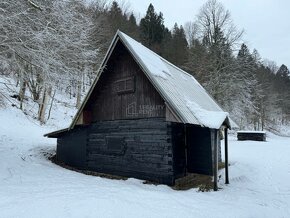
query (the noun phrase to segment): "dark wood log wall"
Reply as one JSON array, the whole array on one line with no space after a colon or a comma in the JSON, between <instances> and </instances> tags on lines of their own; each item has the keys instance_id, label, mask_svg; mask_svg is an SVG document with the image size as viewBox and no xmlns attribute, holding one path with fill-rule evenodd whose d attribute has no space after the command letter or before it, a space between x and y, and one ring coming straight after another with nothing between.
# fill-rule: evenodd
<instances>
[{"instance_id":1,"label":"dark wood log wall","mask_svg":"<svg viewBox=\"0 0 290 218\"><path fill-rule=\"evenodd\" d=\"M86 151L87 131L88 127L78 127L78 128L71 130L70 131L65 133L60 137L57 140L57 160L60 162L70 166L80 168L78 169L83 169L87 168L86 159Z\"/></svg>"},{"instance_id":2,"label":"dark wood log wall","mask_svg":"<svg viewBox=\"0 0 290 218\"><path fill-rule=\"evenodd\" d=\"M108 61L107 66L100 78L95 89L92 94L84 110L85 111L92 111L92 122L107 120L132 119L155 117L165 117L166 113L166 108L163 100L128 51L121 42L118 42L113 53Z\"/></svg>"},{"instance_id":3,"label":"dark wood log wall","mask_svg":"<svg viewBox=\"0 0 290 218\"><path fill-rule=\"evenodd\" d=\"M88 130L87 153L87 159L88 169L99 172L154 181L157 182L172 185L174 182L172 146L171 131L169 123L162 118L153 118L149 119L129 120L107 121L101 121L92 125Z\"/></svg>"},{"instance_id":4,"label":"dark wood log wall","mask_svg":"<svg viewBox=\"0 0 290 218\"><path fill-rule=\"evenodd\" d=\"M186 130L187 140L187 149L185 149L185 125L178 123L168 122L163 118L144 118L142 119L130 120L100 121L88 126L72 130L58 138L57 153L57 159L65 164L82 169L86 169L98 172L153 181L169 185L173 185L176 178L182 177L186 174L186 170L191 173L199 173L208 175L212 175L212 156L210 136L210 129L197 127L193 125L187 125ZM187 170L186 167L186 158L187 160Z\"/></svg>"}]
</instances>

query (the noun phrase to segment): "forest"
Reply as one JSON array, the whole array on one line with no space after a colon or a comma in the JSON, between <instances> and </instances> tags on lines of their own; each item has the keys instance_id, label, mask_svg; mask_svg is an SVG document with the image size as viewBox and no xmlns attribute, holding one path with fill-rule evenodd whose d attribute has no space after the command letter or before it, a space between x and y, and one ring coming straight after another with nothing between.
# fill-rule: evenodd
<instances>
[{"instance_id":1,"label":"forest","mask_svg":"<svg viewBox=\"0 0 290 218\"><path fill-rule=\"evenodd\" d=\"M13 78L18 91L17 95L11 96L17 99L19 105L14 105L24 112L28 109L26 103L27 97L37 104L38 108L35 118L41 123L45 123L49 118L49 112L53 105L55 93L64 93L74 100L76 108L80 107L81 102L97 73L100 64L106 52L115 33L119 29L143 44L182 69L193 75L224 109L229 112L234 121L243 129L265 130L278 131L280 126L290 125L290 73L286 65L277 66L273 61L265 60L256 49L251 51L243 40L243 31L235 25L230 13L218 0L207 0L200 9L195 19L182 25L176 23L172 29L165 26L162 12L155 11L154 7L151 3L144 12L144 17L137 17L134 12L124 4L120 4L115 1L97 0L89 2L81 0L68 0L64 1L56 0L47 1L43 0L29 0L25 1L11 0L0 1L0 75ZM9 97L0 92L0 99Z\"/></svg>"}]
</instances>

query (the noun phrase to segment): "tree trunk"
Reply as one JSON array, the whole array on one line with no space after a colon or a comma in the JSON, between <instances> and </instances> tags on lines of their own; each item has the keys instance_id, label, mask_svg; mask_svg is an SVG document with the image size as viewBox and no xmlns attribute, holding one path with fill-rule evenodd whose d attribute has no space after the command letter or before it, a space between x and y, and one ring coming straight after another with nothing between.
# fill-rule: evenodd
<instances>
[{"instance_id":1,"label":"tree trunk","mask_svg":"<svg viewBox=\"0 0 290 218\"><path fill-rule=\"evenodd\" d=\"M83 73L82 82L82 92L85 92L85 87L86 87L85 83L86 81L86 77L85 73Z\"/></svg>"},{"instance_id":2,"label":"tree trunk","mask_svg":"<svg viewBox=\"0 0 290 218\"><path fill-rule=\"evenodd\" d=\"M79 80L78 79L77 86L77 93L76 104L76 108L79 109L81 105L81 96L82 86L82 82Z\"/></svg>"},{"instance_id":3,"label":"tree trunk","mask_svg":"<svg viewBox=\"0 0 290 218\"><path fill-rule=\"evenodd\" d=\"M51 119L50 118L52 108L55 97L56 91L55 89L54 92L52 96L51 97L51 102L48 114L48 116L47 120Z\"/></svg>"},{"instance_id":4,"label":"tree trunk","mask_svg":"<svg viewBox=\"0 0 290 218\"><path fill-rule=\"evenodd\" d=\"M23 110L23 101L25 96L26 86L26 82L24 78L21 78L21 80L22 80L20 84L19 97L20 105L20 109Z\"/></svg>"},{"instance_id":5,"label":"tree trunk","mask_svg":"<svg viewBox=\"0 0 290 218\"><path fill-rule=\"evenodd\" d=\"M42 124L45 123L45 114L47 106L48 98L48 89L47 91L46 86L43 91L42 100L41 98L41 103L39 105L38 119Z\"/></svg>"}]
</instances>

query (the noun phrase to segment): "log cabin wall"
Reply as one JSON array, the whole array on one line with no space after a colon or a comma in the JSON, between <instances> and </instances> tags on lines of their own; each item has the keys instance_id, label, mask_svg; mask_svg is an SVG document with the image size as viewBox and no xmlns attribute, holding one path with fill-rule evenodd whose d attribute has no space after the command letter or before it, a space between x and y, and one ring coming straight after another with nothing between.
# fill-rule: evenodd
<instances>
[{"instance_id":1,"label":"log cabin wall","mask_svg":"<svg viewBox=\"0 0 290 218\"><path fill-rule=\"evenodd\" d=\"M94 122L106 120L135 119L153 117L165 117L166 113L166 108L163 99L155 89L123 44L119 40L113 53L107 63L107 67L102 74L99 80L96 88L93 92L86 107L84 108L84 112L91 111L92 114L91 121Z\"/></svg>"},{"instance_id":2,"label":"log cabin wall","mask_svg":"<svg viewBox=\"0 0 290 218\"><path fill-rule=\"evenodd\" d=\"M78 127L78 128L71 130L70 131L63 134L57 139L57 146L56 157L58 162L80 169L85 169L87 168L86 159L87 153L86 155L87 133L87 127Z\"/></svg>"},{"instance_id":3,"label":"log cabin wall","mask_svg":"<svg viewBox=\"0 0 290 218\"><path fill-rule=\"evenodd\" d=\"M180 123L166 121L165 118L142 118L144 119L128 120L100 121L88 126L79 127L68 132L59 137L57 143L57 160L65 164L81 169L91 170L97 172L122 176L142 179L170 185L173 185L175 179L185 176L186 170L190 173L199 173L208 175L212 175L212 155L210 138L206 137L210 134L210 129L198 127L193 125L187 125L185 130L185 125Z\"/></svg>"},{"instance_id":4,"label":"log cabin wall","mask_svg":"<svg viewBox=\"0 0 290 218\"><path fill-rule=\"evenodd\" d=\"M106 121L100 121L90 126L88 131L87 148L87 165L89 170L110 174L153 181L165 184L172 185L174 184L172 142L171 126L169 122L166 122L164 118L151 118L149 119L126 120Z\"/></svg>"}]
</instances>

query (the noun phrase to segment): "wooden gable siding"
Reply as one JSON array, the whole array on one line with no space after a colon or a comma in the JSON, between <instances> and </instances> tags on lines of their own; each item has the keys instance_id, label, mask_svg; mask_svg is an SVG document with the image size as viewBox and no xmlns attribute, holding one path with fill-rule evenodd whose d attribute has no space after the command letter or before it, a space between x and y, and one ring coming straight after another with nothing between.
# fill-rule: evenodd
<instances>
[{"instance_id":1,"label":"wooden gable siding","mask_svg":"<svg viewBox=\"0 0 290 218\"><path fill-rule=\"evenodd\" d=\"M92 94L87 105L84 110L84 112L91 111L91 121L93 122L105 120L133 119L141 118L160 117L165 118L166 112L165 104L162 98L150 82L128 51L121 42L118 42L111 57L108 61L107 66L100 78L95 89ZM89 123L87 120L85 123Z\"/></svg>"}]
</instances>

